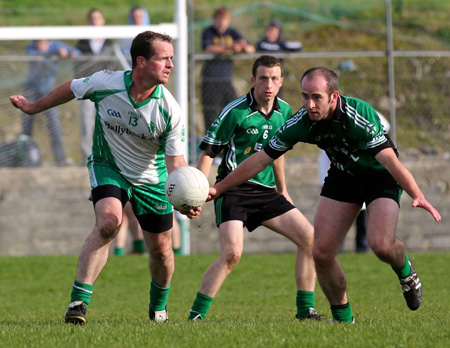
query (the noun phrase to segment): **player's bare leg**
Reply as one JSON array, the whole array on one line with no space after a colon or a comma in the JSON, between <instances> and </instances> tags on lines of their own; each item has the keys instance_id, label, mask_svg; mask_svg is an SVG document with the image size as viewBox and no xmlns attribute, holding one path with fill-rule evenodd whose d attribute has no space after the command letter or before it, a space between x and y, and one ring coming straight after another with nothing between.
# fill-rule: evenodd
<instances>
[{"instance_id":1,"label":"player's bare leg","mask_svg":"<svg viewBox=\"0 0 450 348\"><path fill-rule=\"evenodd\" d=\"M380 198L375 200L368 205L368 215L367 234L369 244L376 255L379 259L391 265L398 277L402 286L404 296L408 307L412 310L417 310L421 304L422 298L422 285L412 264L405 253L405 249L403 243L395 237L395 231L398 219L399 211L399 206L394 200L386 198Z\"/></svg>"},{"instance_id":2,"label":"player's bare leg","mask_svg":"<svg viewBox=\"0 0 450 348\"><path fill-rule=\"evenodd\" d=\"M151 321L164 322L168 321L167 301L169 296L170 286L175 267L175 263L171 237L172 233L172 229L159 233L151 233L143 231L145 243L149 252L149 267L152 279L150 289L150 294L149 317Z\"/></svg>"},{"instance_id":3,"label":"player's bare leg","mask_svg":"<svg viewBox=\"0 0 450 348\"><path fill-rule=\"evenodd\" d=\"M198 292L189 316L188 320L198 321L204 319L214 298L220 289L226 278L236 266L240 260L242 254L244 237L243 222L234 220L220 224L219 229L220 255L208 268L203 276L200 288Z\"/></svg>"},{"instance_id":4,"label":"player's bare leg","mask_svg":"<svg viewBox=\"0 0 450 348\"><path fill-rule=\"evenodd\" d=\"M171 239L172 229L161 233L149 233L145 231L143 232L146 245L149 251L149 266L152 280L161 286L168 286L171 282L175 267L175 262L172 247L172 241Z\"/></svg>"},{"instance_id":5,"label":"player's bare leg","mask_svg":"<svg viewBox=\"0 0 450 348\"><path fill-rule=\"evenodd\" d=\"M93 230L83 245L80 255L77 276L77 281L93 285L107 262L110 247L119 230L122 219L122 205L119 199L108 197L100 200L95 204L95 208L96 222Z\"/></svg>"},{"instance_id":6,"label":"player's bare leg","mask_svg":"<svg viewBox=\"0 0 450 348\"><path fill-rule=\"evenodd\" d=\"M295 243L297 247L297 252L295 272L296 278L297 290L308 291L315 291L316 274L312 254L312 248L314 240L314 229L312 225L303 215L298 209L292 209L282 215L272 219L263 222L263 225L280 234L286 237Z\"/></svg>"},{"instance_id":7,"label":"player's bare leg","mask_svg":"<svg viewBox=\"0 0 450 348\"><path fill-rule=\"evenodd\" d=\"M214 298L220 289L223 283L227 277L236 266L240 260L242 254L244 237L243 222L234 220L220 224L219 229L220 255L208 268L203 277L199 291L200 292L210 297Z\"/></svg>"},{"instance_id":8,"label":"player's bare leg","mask_svg":"<svg viewBox=\"0 0 450 348\"><path fill-rule=\"evenodd\" d=\"M367 225L367 236L370 247L378 258L395 268L401 268L405 262L405 250L402 242L395 237L395 231L397 224L399 213L399 206L394 200L386 198L379 198L370 203L367 209L368 216Z\"/></svg>"},{"instance_id":9,"label":"player's bare leg","mask_svg":"<svg viewBox=\"0 0 450 348\"><path fill-rule=\"evenodd\" d=\"M64 316L66 323L69 323L82 325L86 322L85 317L93 291L93 285L107 262L110 247L114 239L119 231L122 220L122 206L121 201L115 198L110 197L99 200L95 205L96 223L93 230L83 245L80 255L77 274L77 278L72 289L71 302Z\"/></svg>"},{"instance_id":10,"label":"player's bare leg","mask_svg":"<svg viewBox=\"0 0 450 348\"><path fill-rule=\"evenodd\" d=\"M317 275L321 287L331 306L334 320L351 322L352 316L346 292L346 277L341 265L337 258L340 246L353 222L359 212L361 207L356 204L340 202L321 196L317 207L314 225L315 233L315 238L313 252ZM339 318L339 312L345 312L345 318Z\"/></svg>"},{"instance_id":11,"label":"player's bare leg","mask_svg":"<svg viewBox=\"0 0 450 348\"><path fill-rule=\"evenodd\" d=\"M297 287L297 296L296 300L297 306L297 312L296 317L299 319L305 319L322 320L322 316L318 315L315 309L315 293L316 273L312 254L312 250L314 239L314 228L298 209L291 209L285 213L272 219L264 221L263 225L291 240L297 246L297 250L295 270L295 276Z\"/></svg>"}]
</instances>

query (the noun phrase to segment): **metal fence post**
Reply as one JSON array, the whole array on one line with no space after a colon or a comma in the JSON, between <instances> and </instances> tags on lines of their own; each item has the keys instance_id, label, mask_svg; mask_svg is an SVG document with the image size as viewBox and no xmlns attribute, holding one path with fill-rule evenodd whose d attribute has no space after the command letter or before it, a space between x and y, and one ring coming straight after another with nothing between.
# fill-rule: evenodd
<instances>
[{"instance_id":1,"label":"metal fence post","mask_svg":"<svg viewBox=\"0 0 450 348\"><path fill-rule=\"evenodd\" d=\"M390 131L390 136L395 145L396 141L396 132L395 97L395 84L394 67L393 46L392 23L392 14L391 1L389 0L385 0L386 8L386 17L387 39L387 47L388 69L389 93L389 102L390 122L391 126Z\"/></svg>"}]
</instances>

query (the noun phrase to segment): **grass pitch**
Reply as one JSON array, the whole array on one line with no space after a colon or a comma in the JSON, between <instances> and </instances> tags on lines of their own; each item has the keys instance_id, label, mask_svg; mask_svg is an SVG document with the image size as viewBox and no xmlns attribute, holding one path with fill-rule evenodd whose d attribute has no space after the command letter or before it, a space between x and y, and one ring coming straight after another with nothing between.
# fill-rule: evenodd
<instances>
[{"instance_id":1,"label":"grass pitch","mask_svg":"<svg viewBox=\"0 0 450 348\"><path fill-rule=\"evenodd\" d=\"M70 299L71 287L76 273L77 257L0 257L0 343L1 347L275 347L447 347L450 341L450 279L447 271L450 260L450 253L428 253L424 254L409 254L423 285L424 296L422 306L414 313L407 308L397 279L390 267L377 260L373 254L344 254L338 255L347 274L349 298L356 318L356 325L332 324L325 322L300 322L294 319L296 288L293 275L295 256L290 254L273 254L245 255L233 273L229 276L214 302L204 322L187 322L188 313L197 292L203 273L217 255L177 256L175 273L168 304L170 320L168 324L149 323L148 318L149 285L150 279L146 257L134 256L112 256L96 284L87 316L88 324L82 328L64 324L63 315ZM316 287L316 310L330 319L329 306L319 286Z\"/></svg>"}]
</instances>

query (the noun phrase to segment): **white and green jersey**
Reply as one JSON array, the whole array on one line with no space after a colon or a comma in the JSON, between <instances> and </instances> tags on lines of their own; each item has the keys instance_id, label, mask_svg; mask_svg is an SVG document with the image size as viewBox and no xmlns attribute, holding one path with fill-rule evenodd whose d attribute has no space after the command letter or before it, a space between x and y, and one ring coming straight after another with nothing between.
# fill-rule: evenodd
<instances>
[{"instance_id":1,"label":"white and green jersey","mask_svg":"<svg viewBox=\"0 0 450 348\"><path fill-rule=\"evenodd\" d=\"M130 94L132 71L114 71L102 70L89 77L72 80L71 89L77 99L89 99L95 103L96 115L92 152L93 160L105 161L116 168L127 181L134 185L154 185L165 181L167 174L166 164L164 155L176 156L184 154L185 130L181 115L181 109L171 93L162 85L158 85L150 97L138 104L133 100Z\"/></svg>"},{"instance_id":2,"label":"white and green jersey","mask_svg":"<svg viewBox=\"0 0 450 348\"><path fill-rule=\"evenodd\" d=\"M205 150L210 157L216 157L223 149L222 163L219 165L217 179L219 182L247 158L253 154L263 149L268 142L276 132L292 114L291 106L279 98L275 98L272 111L267 115L258 111L258 106L251 90L249 93L236 99L227 105L221 112L216 120L210 127L206 133L200 146L200 149ZM259 190L265 191L268 189L274 190L276 186L273 170L273 166L271 164L254 177L244 184L230 190L230 192L245 192Z\"/></svg>"},{"instance_id":3,"label":"white and green jersey","mask_svg":"<svg viewBox=\"0 0 450 348\"><path fill-rule=\"evenodd\" d=\"M374 108L366 102L356 98L340 96L332 120L315 122L310 120L304 107L294 114L271 140L265 151L271 158L276 158L293 147L298 142L315 144L326 152L333 166L340 170L353 175L372 175L386 170L375 158L375 155L384 148L392 147L397 154L394 145L385 132L378 115Z\"/></svg>"}]
</instances>

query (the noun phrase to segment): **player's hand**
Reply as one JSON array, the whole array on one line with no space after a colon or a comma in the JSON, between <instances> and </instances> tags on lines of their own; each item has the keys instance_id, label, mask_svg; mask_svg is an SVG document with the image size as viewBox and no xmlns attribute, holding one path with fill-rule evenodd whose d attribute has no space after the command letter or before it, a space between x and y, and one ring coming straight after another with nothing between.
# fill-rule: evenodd
<instances>
[{"instance_id":1,"label":"player's hand","mask_svg":"<svg viewBox=\"0 0 450 348\"><path fill-rule=\"evenodd\" d=\"M15 96L10 96L10 101L14 107L15 107L28 114L33 114L32 109L32 103L29 102L24 96L20 95L13 95Z\"/></svg>"},{"instance_id":2,"label":"player's hand","mask_svg":"<svg viewBox=\"0 0 450 348\"><path fill-rule=\"evenodd\" d=\"M220 194L217 189L216 189L215 186L211 187L210 186L209 193L208 197L206 201L207 202L211 201L215 199L220 195L218 194Z\"/></svg>"},{"instance_id":3,"label":"player's hand","mask_svg":"<svg viewBox=\"0 0 450 348\"><path fill-rule=\"evenodd\" d=\"M181 214L185 215L190 219L196 218L196 217L200 216L202 209L202 207L200 206L193 209L188 210L190 211L184 211L178 210Z\"/></svg>"},{"instance_id":4,"label":"player's hand","mask_svg":"<svg viewBox=\"0 0 450 348\"><path fill-rule=\"evenodd\" d=\"M424 198L423 197L419 197L419 198L414 199L412 203L412 207L419 207L426 210L430 212L430 213L437 222L441 221L441 217L439 212Z\"/></svg>"},{"instance_id":5,"label":"player's hand","mask_svg":"<svg viewBox=\"0 0 450 348\"><path fill-rule=\"evenodd\" d=\"M279 193L283 195L289 203L290 202L293 206L294 204L294 203L292 199L287 191L279 191Z\"/></svg>"}]
</instances>

